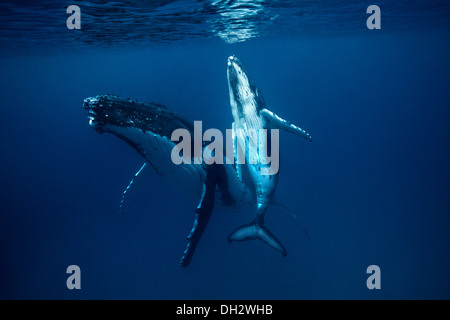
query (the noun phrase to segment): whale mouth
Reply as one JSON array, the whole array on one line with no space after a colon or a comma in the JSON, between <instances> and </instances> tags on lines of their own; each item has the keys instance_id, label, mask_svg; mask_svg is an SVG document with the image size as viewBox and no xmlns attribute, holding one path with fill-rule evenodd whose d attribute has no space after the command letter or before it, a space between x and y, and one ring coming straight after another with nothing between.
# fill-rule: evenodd
<instances>
[{"instance_id":1,"label":"whale mouth","mask_svg":"<svg viewBox=\"0 0 450 320\"><path fill-rule=\"evenodd\" d=\"M240 79L243 73L242 66L239 60L236 56L233 55L228 58L227 65L227 78L229 83L229 87L234 96L237 96L238 94L239 93L235 92L241 81Z\"/></svg>"},{"instance_id":2,"label":"whale mouth","mask_svg":"<svg viewBox=\"0 0 450 320\"><path fill-rule=\"evenodd\" d=\"M104 118L104 115L102 115L103 111L101 108L102 106L100 103L100 99L97 97L90 97L85 99L84 98L83 107L84 109L88 111L88 113L89 125L94 128L100 133L103 133L102 127L103 128L105 124L103 121L98 120Z\"/></svg>"},{"instance_id":3,"label":"whale mouth","mask_svg":"<svg viewBox=\"0 0 450 320\"><path fill-rule=\"evenodd\" d=\"M228 58L227 63L227 77L230 84L234 87L243 85L243 86L247 85L250 86L251 84L249 78L245 69L243 65L239 59L235 56L233 55Z\"/></svg>"},{"instance_id":4,"label":"whale mouth","mask_svg":"<svg viewBox=\"0 0 450 320\"><path fill-rule=\"evenodd\" d=\"M252 105L251 100L254 100L256 96L256 92L257 88L253 84L250 79L244 67L241 62L236 56L233 55L228 58L227 65L227 75L229 92L231 109L233 113L241 116L245 113L243 105Z\"/></svg>"}]
</instances>

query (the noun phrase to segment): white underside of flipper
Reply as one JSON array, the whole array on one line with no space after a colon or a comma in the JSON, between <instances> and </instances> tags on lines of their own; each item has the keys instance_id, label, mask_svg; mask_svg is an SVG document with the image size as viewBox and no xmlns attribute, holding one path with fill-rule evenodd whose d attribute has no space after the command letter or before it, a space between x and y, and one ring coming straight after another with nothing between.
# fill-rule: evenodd
<instances>
[{"instance_id":1,"label":"white underside of flipper","mask_svg":"<svg viewBox=\"0 0 450 320\"><path fill-rule=\"evenodd\" d=\"M295 125L284 119L283 119L271 111L265 108L260 111L260 112L267 121L272 124L275 128L282 129L286 131L303 137L309 140L310 141L312 141L312 138L310 134L303 129Z\"/></svg>"}]
</instances>

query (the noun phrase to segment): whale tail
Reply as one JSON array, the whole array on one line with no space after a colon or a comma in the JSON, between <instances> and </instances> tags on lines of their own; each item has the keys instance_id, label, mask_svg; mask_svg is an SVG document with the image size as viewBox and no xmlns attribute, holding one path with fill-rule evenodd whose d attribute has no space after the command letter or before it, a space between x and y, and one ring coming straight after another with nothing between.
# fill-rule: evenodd
<instances>
[{"instance_id":1,"label":"whale tail","mask_svg":"<svg viewBox=\"0 0 450 320\"><path fill-rule=\"evenodd\" d=\"M229 235L228 240L229 242L236 241L241 241L258 239L262 241L271 247L280 252L283 256L287 256L287 252L282 244L268 229L265 225L263 219L258 217L249 224L240 227L235 230Z\"/></svg>"}]
</instances>

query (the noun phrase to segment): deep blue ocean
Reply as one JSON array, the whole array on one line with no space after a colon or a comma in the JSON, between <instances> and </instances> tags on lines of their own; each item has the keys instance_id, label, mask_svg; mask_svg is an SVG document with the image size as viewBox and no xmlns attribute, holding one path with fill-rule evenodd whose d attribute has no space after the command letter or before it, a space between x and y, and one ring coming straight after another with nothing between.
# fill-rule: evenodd
<instances>
[{"instance_id":1,"label":"deep blue ocean","mask_svg":"<svg viewBox=\"0 0 450 320\"><path fill-rule=\"evenodd\" d=\"M450 299L450 1L262 1L47 1L1 1L0 6L0 299ZM254 219L254 210L215 209L189 268L178 267L192 223L197 200L188 198L150 169L137 178L125 202L125 214L118 213L122 192L144 161L134 149L111 134L100 135L88 125L87 113L83 108L83 98L108 93L143 101L160 103L193 121L202 119L204 128L229 129L232 123L226 73L227 57L238 55L272 111L307 130L314 139L312 143L285 132L280 132L280 176L275 198L295 212L309 232L309 240L281 207L270 207L265 223L289 251L286 258L257 240L229 244L226 239L233 229ZM81 8L81 29L68 30L66 8L73 3ZM366 8L373 3L381 8L381 29L368 30ZM81 270L81 290L68 290L66 268L77 264ZM366 268L375 264L381 269L381 289L368 290Z\"/></svg>"}]
</instances>

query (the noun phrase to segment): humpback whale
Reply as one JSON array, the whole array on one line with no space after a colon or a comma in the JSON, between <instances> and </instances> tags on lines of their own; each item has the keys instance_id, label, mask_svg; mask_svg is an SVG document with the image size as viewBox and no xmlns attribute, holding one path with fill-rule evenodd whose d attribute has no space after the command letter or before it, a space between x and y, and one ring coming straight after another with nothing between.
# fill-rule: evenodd
<instances>
[{"instance_id":1,"label":"humpback whale","mask_svg":"<svg viewBox=\"0 0 450 320\"><path fill-rule=\"evenodd\" d=\"M244 163L224 161L220 164L209 164L197 162L174 164L171 159L171 152L177 144L170 139L175 129L184 129L193 134L194 130L192 122L187 120L177 113L160 104L142 102L111 95L99 95L84 99L83 108L88 111L89 125L99 133L111 133L132 146L146 161L135 175L123 194L120 208L122 209L124 197L134 180L145 167L152 167L157 173L176 185L196 199L200 199L197 207L193 208L194 222L191 230L187 237L186 248L179 263L183 267L189 266L197 245L208 223L215 205L221 205L231 207L247 207L256 209L256 217L251 223L238 228L231 233L228 238L229 242L259 239L285 256L287 252L283 245L265 226L264 219L268 206L275 203L273 197L278 180L278 172L270 174L262 174L266 167L268 150L256 156L246 153ZM258 150L257 142L249 137L249 130L282 129L299 135L311 141L311 136L304 130L281 118L267 108L260 91L251 81L242 64L234 55L227 60L227 75L231 109L234 121L232 125L233 132L234 155L236 159L238 150L247 144ZM270 149L271 135L269 131L266 145ZM208 148L203 142L202 148Z\"/></svg>"},{"instance_id":2,"label":"humpback whale","mask_svg":"<svg viewBox=\"0 0 450 320\"><path fill-rule=\"evenodd\" d=\"M281 118L267 109L260 90L253 84L239 59L232 55L228 60L227 74L231 109L234 121L233 128L237 145L246 146L251 150L272 145L267 141L258 141L257 136L251 137L239 133L248 132L252 129L257 132L266 129L282 129L299 135L311 141L311 136L304 130ZM249 183L256 196L256 217L251 223L238 228L231 233L228 238L229 242L257 239L261 240L278 251L284 256L288 253L279 240L265 227L264 217L268 207L272 202L274 193L278 180L278 171L273 174L262 174L263 164L268 163L267 156L268 152L259 150L258 153L245 153L246 160L244 165L236 164L237 167L243 166L237 171L247 170ZM249 160L253 156L257 156L256 164ZM259 135L259 139L270 138L270 136ZM239 174L241 181L243 175Z\"/></svg>"}]
</instances>

